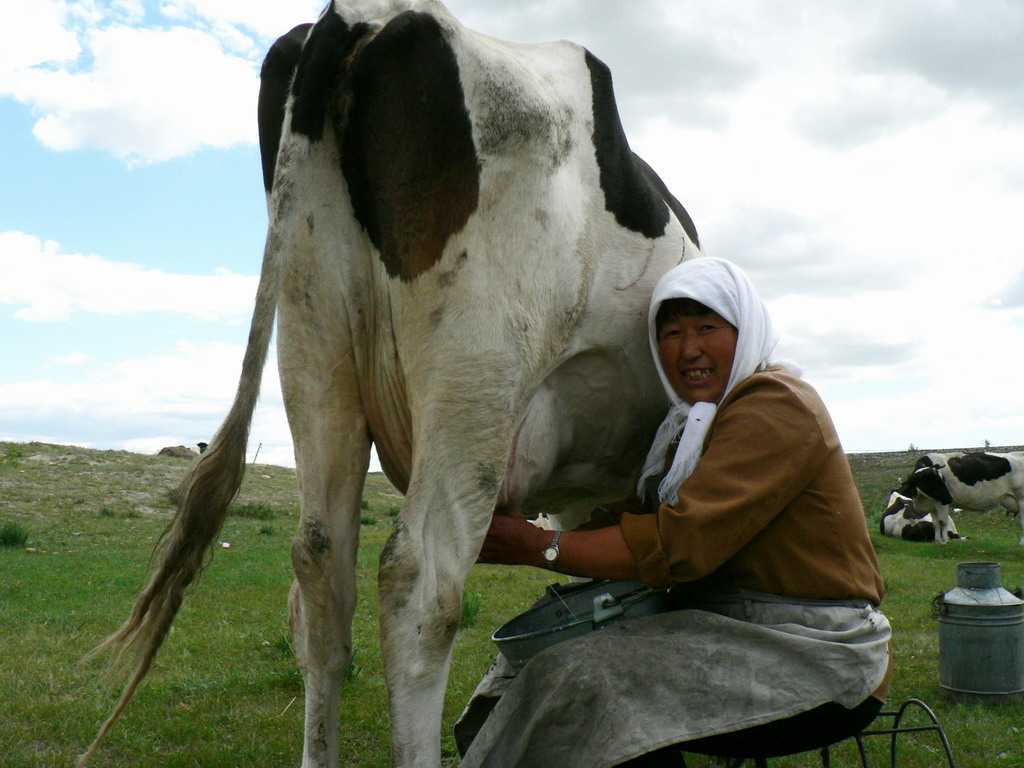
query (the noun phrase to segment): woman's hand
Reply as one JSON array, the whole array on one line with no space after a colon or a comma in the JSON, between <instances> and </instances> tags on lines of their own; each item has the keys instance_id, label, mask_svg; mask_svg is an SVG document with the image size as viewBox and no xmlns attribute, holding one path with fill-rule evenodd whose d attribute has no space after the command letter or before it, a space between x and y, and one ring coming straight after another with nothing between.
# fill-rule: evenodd
<instances>
[{"instance_id":1,"label":"woman's hand","mask_svg":"<svg viewBox=\"0 0 1024 768\"><path fill-rule=\"evenodd\" d=\"M549 531L542 530L521 516L517 511L507 507L496 509L477 560L478 563L543 565L541 553L553 534Z\"/></svg>"},{"instance_id":2,"label":"woman's hand","mask_svg":"<svg viewBox=\"0 0 1024 768\"><path fill-rule=\"evenodd\" d=\"M639 579L639 570L617 524L591 531L572 531L562 534L559 544L562 555L556 570L561 573L598 578ZM477 560L478 563L546 566L542 553L553 537L554 533L537 527L510 508L499 508L495 512Z\"/></svg>"}]
</instances>

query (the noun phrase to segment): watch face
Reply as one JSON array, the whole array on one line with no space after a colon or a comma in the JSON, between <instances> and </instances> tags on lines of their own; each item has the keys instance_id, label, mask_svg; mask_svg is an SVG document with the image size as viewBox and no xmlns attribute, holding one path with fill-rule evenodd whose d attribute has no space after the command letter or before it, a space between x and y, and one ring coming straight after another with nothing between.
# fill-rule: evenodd
<instances>
[{"instance_id":1,"label":"watch face","mask_svg":"<svg viewBox=\"0 0 1024 768\"><path fill-rule=\"evenodd\" d=\"M560 531L555 533L553 538L541 553L547 567L553 568L559 559L560 553L558 542L561 533Z\"/></svg>"}]
</instances>

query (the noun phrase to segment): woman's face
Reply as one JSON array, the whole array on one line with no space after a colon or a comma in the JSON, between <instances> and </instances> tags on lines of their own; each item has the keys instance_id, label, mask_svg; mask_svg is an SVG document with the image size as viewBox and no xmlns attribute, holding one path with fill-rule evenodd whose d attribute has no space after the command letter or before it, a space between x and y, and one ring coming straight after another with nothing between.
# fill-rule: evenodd
<instances>
[{"instance_id":1,"label":"woman's face","mask_svg":"<svg viewBox=\"0 0 1024 768\"><path fill-rule=\"evenodd\" d=\"M731 375L738 335L737 329L717 313L698 315L675 315L665 319L658 329L659 352L663 369L669 381L679 396L688 403L705 402L720 403Z\"/></svg>"}]
</instances>

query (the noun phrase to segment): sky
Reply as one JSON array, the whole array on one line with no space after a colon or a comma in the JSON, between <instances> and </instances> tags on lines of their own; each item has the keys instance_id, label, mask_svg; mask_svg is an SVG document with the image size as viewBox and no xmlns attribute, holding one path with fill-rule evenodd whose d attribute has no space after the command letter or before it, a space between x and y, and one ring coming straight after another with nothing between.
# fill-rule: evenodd
<instances>
[{"instance_id":1,"label":"sky","mask_svg":"<svg viewBox=\"0 0 1024 768\"><path fill-rule=\"evenodd\" d=\"M452 0L447 5L466 26L508 41L568 39L581 43L612 68L621 119L632 147L654 167L695 220L705 253L733 260L747 270L765 298L781 336L778 356L796 361L824 398L848 452L1024 445L1024 77L1024 3L1002 0ZM255 121L259 66L271 42L297 24L315 20L323 4L306 0L36 0L0 4L0 438L144 452L209 440L228 411L236 386L260 266L266 221ZM294 465L273 354L252 429L249 460Z\"/></svg>"}]
</instances>

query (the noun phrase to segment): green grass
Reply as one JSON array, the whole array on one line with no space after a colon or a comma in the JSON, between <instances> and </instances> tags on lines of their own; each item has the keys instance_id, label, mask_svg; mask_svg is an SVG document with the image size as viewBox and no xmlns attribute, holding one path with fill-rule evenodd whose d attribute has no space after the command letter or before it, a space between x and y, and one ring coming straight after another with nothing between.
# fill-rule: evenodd
<instances>
[{"instance_id":1,"label":"green grass","mask_svg":"<svg viewBox=\"0 0 1024 768\"><path fill-rule=\"evenodd\" d=\"M100 688L101 662L80 663L84 654L125 619L140 586L153 545L169 519L167 495L190 465L188 460L37 444L0 444L0 456L17 458L0 461L0 519L31 532L31 548L0 546L0 764L5 768L68 767L112 708L115 693ZM292 578L288 543L299 521L293 471L259 464L250 468L237 505L266 506L271 517L230 515L220 538L232 546L219 549L199 585L192 590L148 679L93 763L97 768L285 768L301 763L302 687L287 627L286 600ZM917 695L934 708L948 733L961 768L1024 765L1024 706L993 707L947 701L938 690L937 626L930 601L954 586L957 562L988 559L1002 564L1002 583L1010 589L1024 582L1024 548L1018 547L1019 525L1001 512L961 513L956 522L967 539L943 547L885 539L871 526L888 591L883 608L893 623L896 665L891 702ZM341 724L343 767L382 768L388 765L387 713L376 626L376 567L401 497L379 474L367 479L363 513L377 520L362 526L358 568L360 589L354 627L357 654L346 676ZM494 654L490 633L538 597L551 575L538 569L477 566L466 585L465 624L458 634L444 717L443 749L447 766L458 765L450 728ZM851 457L867 509L875 517L896 479L913 462L895 453ZM930 768L941 764L935 734L903 737L899 765L903 768ZM819 766L815 755L773 760L773 768ZM887 765L885 738L868 743L873 766ZM851 745L836 751L833 766L861 765ZM694 757L693 768L714 765Z\"/></svg>"},{"instance_id":2,"label":"green grass","mask_svg":"<svg viewBox=\"0 0 1024 768\"><path fill-rule=\"evenodd\" d=\"M253 520L272 520L287 513L283 510L277 510L265 503L243 503L236 504L229 508L228 515Z\"/></svg>"},{"instance_id":3,"label":"green grass","mask_svg":"<svg viewBox=\"0 0 1024 768\"><path fill-rule=\"evenodd\" d=\"M470 629L476 625L483 602L483 595L478 592L465 589L463 597L460 630Z\"/></svg>"},{"instance_id":4,"label":"green grass","mask_svg":"<svg viewBox=\"0 0 1024 768\"><path fill-rule=\"evenodd\" d=\"M0 546L7 547L24 547L28 539L28 533L19 523L7 522L0 526Z\"/></svg>"}]
</instances>

